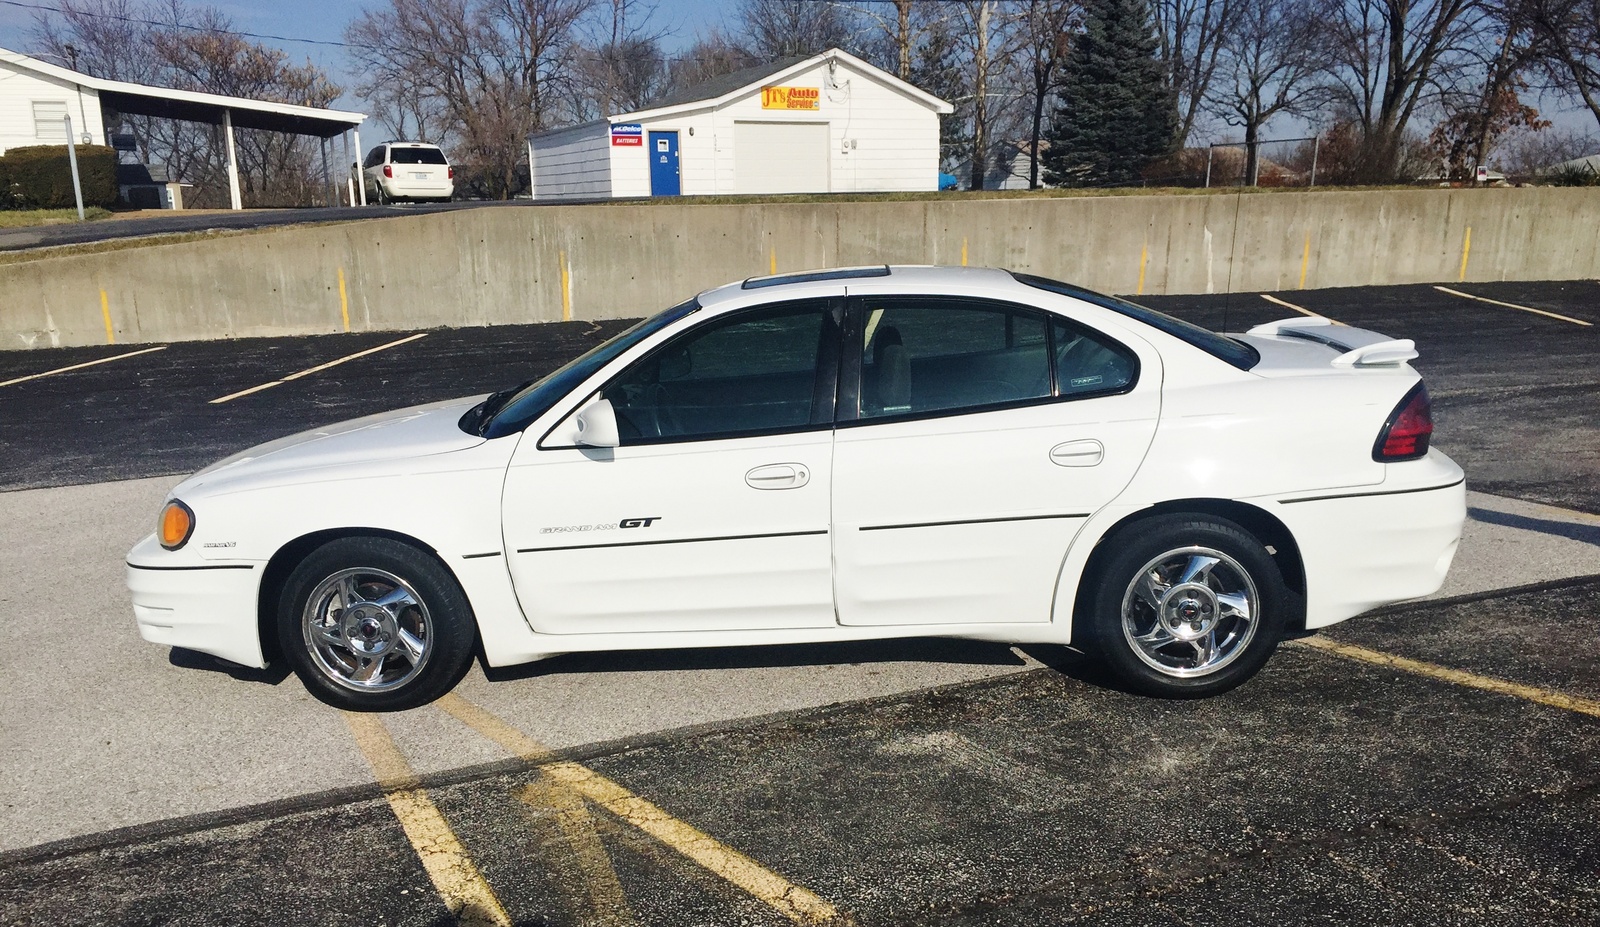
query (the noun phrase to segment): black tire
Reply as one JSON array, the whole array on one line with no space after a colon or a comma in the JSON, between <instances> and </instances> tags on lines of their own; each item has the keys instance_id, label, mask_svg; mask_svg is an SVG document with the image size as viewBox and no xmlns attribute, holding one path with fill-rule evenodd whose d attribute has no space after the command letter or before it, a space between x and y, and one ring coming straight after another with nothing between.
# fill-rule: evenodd
<instances>
[{"instance_id":1,"label":"black tire","mask_svg":"<svg viewBox=\"0 0 1600 927\"><path fill-rule=\"evenodd\" d=\"M1165 698L1203 698L1231 690L1257 674L1276 649L1296 600L1284 582L1282 572L1259 540L1235 523L1206 516L1165 516L1130 524L1105 541L1108 554L1093 575L1087 614L1080 614L1084 648L1103 660L1116 679L1134 692Z\"/></svg>"},{"instance_id":2,"label":"black tire","mask_svg":"<svg viewBox=\"0 0 1600 927\"><path fill-rule=\"evenodd\" d=\"M467 671L476 649L476 624L465 594L449 571L431 555L397 540L375 537L355 537L333 540L311 552L289 575L279 599L277 619L281 652L312 695L329 705L353 711L393 711L425 705L451 690Z\"/></svg>"}]
</instances>

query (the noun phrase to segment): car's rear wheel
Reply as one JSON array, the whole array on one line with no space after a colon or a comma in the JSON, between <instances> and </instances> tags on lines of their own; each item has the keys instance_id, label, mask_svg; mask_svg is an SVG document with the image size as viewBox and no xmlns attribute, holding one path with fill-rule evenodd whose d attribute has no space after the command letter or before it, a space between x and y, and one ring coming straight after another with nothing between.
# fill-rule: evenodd
<instances>
[{"instance_id":1,"label":"car's rear wheel","mask_svg":"<svg viewBox=\"0 0 1600 927\"><path fill-rule=\"evenodd\" d=\"M1112 553L1097 572L1098 581L1086 619L1086 643L1130 689L1159 697L1196 698L1223 693L1247 681L1267 662L1281 638L1292 599L1276 563L1260 541L1235 523L1212 518L1166 517L1131 524L1106 541Z\"/></svg>"},{"instance_id":2,"label":"car's rear wheel","mask_svg":"<svg viewBox=\"0 0 1600 927\"><path fill-rule=\"evenodd\" d=\"M399 710L425 704L448 692L466 672L474 653L475 623L465 595L449 572L433 557L409 545L388 538L356 537L334 540L311 552L288 577L278 607L279 644L293 669L314 696L335 707L359 711Z\"/></svg>"}]
</instances>

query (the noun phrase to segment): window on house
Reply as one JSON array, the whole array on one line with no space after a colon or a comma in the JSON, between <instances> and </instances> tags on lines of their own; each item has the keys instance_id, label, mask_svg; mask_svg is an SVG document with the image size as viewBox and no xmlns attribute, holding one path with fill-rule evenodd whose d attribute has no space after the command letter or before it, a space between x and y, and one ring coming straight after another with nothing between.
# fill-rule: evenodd
<instances>
[{"instance_id":1,"label":"window on house","mask_svg":"<svg viewBox=\"0 0 1600 927\"><path fill-rule=\"evenodd\" d=\"M67 114L67 104L63 101L36 101L32 103L36 137L42 141L63 143L67 142L67 133L64 120Z\"/></svg>"}]
</instances>

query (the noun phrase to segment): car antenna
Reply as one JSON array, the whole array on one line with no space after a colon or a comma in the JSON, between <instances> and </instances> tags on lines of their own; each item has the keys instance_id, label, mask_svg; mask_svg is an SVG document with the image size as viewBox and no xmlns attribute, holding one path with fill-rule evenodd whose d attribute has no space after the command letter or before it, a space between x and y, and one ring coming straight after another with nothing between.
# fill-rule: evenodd
<instances>
[{"instance_id":1,"label":"car antenna","mask_svg":"<svg viewBox=\"0 0 1600 927\"><path fill-rule=\"evenodd\" d=\"M1230 244L1228 270L1225 288L1225 297L1221 329L1224 333L1228 331L1228 319L1233 293L1233 287L1232 280L1235 264L1238 258L1237 245L1237 237L1239 228L1240 208L1242 202L1243 188L1241 184L1235 194L1235 212Z\"/></svg>"}]
</instances>

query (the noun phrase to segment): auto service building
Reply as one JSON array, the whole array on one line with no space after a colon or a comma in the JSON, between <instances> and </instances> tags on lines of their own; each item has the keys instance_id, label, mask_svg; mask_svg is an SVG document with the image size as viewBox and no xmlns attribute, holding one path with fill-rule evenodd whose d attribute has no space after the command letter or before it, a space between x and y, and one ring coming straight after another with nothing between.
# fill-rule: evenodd
<instances>
[{"instance_id":1,"label":"auto service building","mask_svg":"<svg viewBox=\"0 0 1600 927\"><path fill-rule=\"evenodd\" d=\"M951 105L841 50L833 49L806 59L789 59L731 74L668 97L650 108L534 135L528 139L534 198L543 202L686 195L920 191L937 190L939 166L939 115L952 112Z\"/></svg>"}]
</instances>

